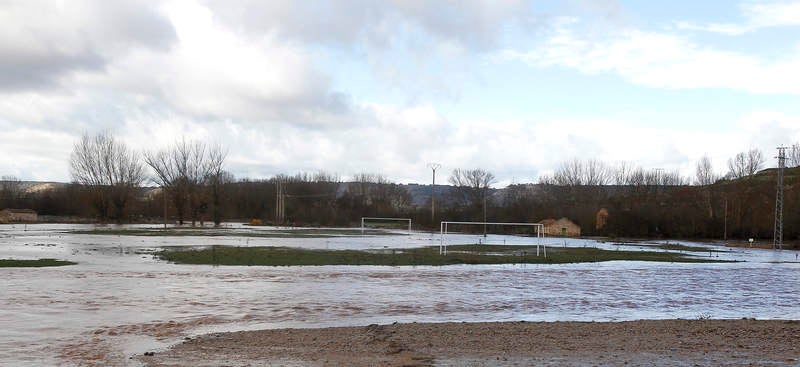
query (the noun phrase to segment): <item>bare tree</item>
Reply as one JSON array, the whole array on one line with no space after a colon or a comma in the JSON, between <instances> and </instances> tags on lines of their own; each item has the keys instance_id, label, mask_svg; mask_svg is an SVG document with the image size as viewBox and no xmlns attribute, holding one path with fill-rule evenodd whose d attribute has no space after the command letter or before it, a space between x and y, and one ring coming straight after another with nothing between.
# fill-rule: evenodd
<instances>
[{"instance_id":1,"label":"bare tree","mask_svg":"<svg viewBox=\"0 0 800 367\"><path fill-rule=\"evenodd\" d=\"M348 193L358 200L361 206L364 207L371 205L375 201L379 200L379 189L381 185L389 184L390 182L385 176L373 173L358 173L353 176L351 184L348 187Z\"/></svg>"},{"instance_id":2,"label":"bare tree","mask_svg":"<svg viewBox=\"0 0 800 367\"><path fill-rule=\"evenodd\" d=\"M712 163L710 158L708 155L704 155L697 163L696 168L696 178L695 183L698 185L704 186L712 184L718 179L716 174L714 173Z\"/></svg>"},{"instance_id":3,"label":"bare tree","mask_svg":"<svg viewBox=\"0 0 800 367\"><path fill-rule=\"evenodd\" d=\"M491 186L495 181L495 176L491 173L482 169L454 169L449 178L449 182L455 186L455 192L457 192L462 202L475 209L482 207L484 221L486 221L487 215L487 204L489 191ZM484 225L484 235L487 229Z\"/></svg>"},{"instance_id":4,"label":"bare tree","mask_svg":"<svg viewBox=\"0 0 800 367\"><path fill-rule=\"evenodd\" d=\"M740 152L733 157L728 160L728 172L727 176L732 179L745 177L747 170L747 158L745 152Z\"/></svg>"},{"instance_id":5,"label":"bare tree","mask_svg":"<svg viewBox=\"0 0 800 367\"><path fill-rule=\"evenodd\" d=\"M145 177L144 168L137 153L127 148L125 144L116 140L110 133L100 133L92 137L86 133L74 146L70 159L70 173L74 181L91 188L95 195L95 207L102 219L109 216L109 210L113 208L114 212L111 216L121 221L125 214L124 210L126 206L136 189L140 187Z\"/></svg>"},{"instance_id":6,"label":"bare tree","mask_svg":"<svg viewBox=\"0 0 800 367\"><path fill-rule=\"evenodd\" d=\"M219 145L215 145L208 151L208 159L207 180L210 187L212 200L212 218L215 226L220 226L222 219L221 211L220 209L221 205L222 187L225 183L234 181L231 174L224 171L224 164L227 154Z\"/></svg>"},{"instance_id":7,"label":"bare tree","mask_svg":"<svg viewBox=\"0 0 800 367\"><path fill-rule=\"evenodd\" d=\"M787 167L796 167L800 166L800 143L794 143L788 151L788 154L786 163Z\"/></svg>"},{"instance_id":8,"label":"bare tree","mask_svg":"<svg viewBox=\"0 0 800 367\"><path fill-rule=\"evenodd\" d=\"M678 186L689 185L692 179L682 176L679 170L672 170L674 171L663 172L658 175L658 185L665 186Z\"/></svg>"},{"instance_id":9,"label":"bare tree","mask_svg":"<svg viewBox=\"0 0 800 367\"><path fill-rule=\"evenodd\" d=\"M599 160L591 159L584 162L578 159L574 159L562 163L556 170L553 176L553 180L557 185L568 186L599 186L606 185L612 180L612 173L608 165Z\"/></svg>"},{"instance_id":10,"label":"bare tree","mask_svg":"<svg viewBox=\"0 0 800 367\"><path fill-rule=\"evenodd\" d=\"M728 160L728 169L729 167L728 177L733 179L751 176L758 172L762 167L765 162L765 159L762 152L757 149L752 149L746 152L741 152L732 158Z\"/></svg>"},{"instance_id":11,"label":"bare tree","mask_svg":"<svg viewBox=\"0 0 800 367\"><path fill-rule=\"evenodd\" d=\"M14 176L3 176L0 179L0 208L10 207L17 207L22 195L22 189L20 180Z\"/></svg>"},{"instance_id":12,"label":"bare tree","mask_svg":"<svg viewBox=\"0 0 800 367\"><path fill-rule=\"evenodd\" d=\"M183 224L185 217L185 210L188 208L193 227L197 220L203 221L203 215L208 206L209 199L206 190L206 186L210 181L210 177L214 175L219 179L222 174L226 154L217 146L210 148L202 141L189 141L182 139L172 147L157 151L145 152L145 161L152 169L154 173L153 179L170 194L178 216L179 223Z\"/></svg>"},{"instance_id":13,"label":"bare tree","mask_svg":"<svg viewBox=\"0 0 800 367\"><path fill-rule=\"evenodd\" d=\"M554 173L553 180L556 185L565 186L575 186L584 185L584 169L583 162L578 159L575 159L561 163Z\"/></svg>"},{"instance_id":14,"label":"bare tree","mask_svg":"<svg viewBox=\"0 0 800 367\"><path fill-rule=\"evenodd\" d=\"M753 175L757 173L763 166L766 160L762 152L758 149L751 149L747 154L747 164L746 166L748 175Z\"/></svg>"},{"instance_id":15,"label":"bare tree","mask_svg":"<svg viewBox=\"0 0 800 367\"><path fill-rule=\"evenodd\" d=\"M696 179L695 183L700 186L702 186L704 200L709 219L713 218L713 210L711 196L711 189L710 185L717 181L718 177L714 172L711 160L709 156L705 155L697 162L696 169Z\"/></svg>"},{"instance_id":16,"label":"bare tree","mask_svg":"<svg viewBox=\"0 0 800 367\"><path fill-rule=\"evenodd\" d=\"M628 162L620 162L609 169L609 175L610 183L617 185L627 185L629 177L634 168L635 167Z\"/></svg>"},{"instance_id":17,"label":"bare tree","mask_svg":"<svg viewBox=\"0 0 800 367\"><path fill-rule=\"evenodd\" d=\"M608 166L601 161L595 159L591 159L586 161L584 165L583 180L586 185L593 186L600 186L608 184L610 175Z\"/></svg>"}]
</instances>

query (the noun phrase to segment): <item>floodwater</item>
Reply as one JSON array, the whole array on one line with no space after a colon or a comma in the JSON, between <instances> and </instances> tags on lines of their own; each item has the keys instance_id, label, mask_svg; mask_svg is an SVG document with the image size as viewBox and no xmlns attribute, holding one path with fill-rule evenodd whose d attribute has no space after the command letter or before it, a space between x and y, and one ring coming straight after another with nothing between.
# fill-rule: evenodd
<instances>
[{"instance_id":1,"label":"floodwater","mask_svg":"<svg viewBox=\"0 0 800 367\"><path fill-rule=\"evenodd\" d=\"M536 321L577 320L611 321L672 318L719 318L800 319L800 268L795 251L729 249L711 244L678 243L728 252L697 252L693 255L743 261L736 263L679 264L638 262L613 262L555 265L520 265L417 267L339 266L297 267L221 267L171 264L153 259L152 250L167 246L241 245L246 246L276 245L315 248L399 248L440 245L439 234L422 233L360 236L351 233L325 238L253 238L241 234L275 229L231 226L228 237L159 237L70 234L70 230L91 229L90 225L0 225L0 258L54 258L76 261L79 265L53 268L0 268L0 366L138 366L136 360L129 357L177 343L185 337L209 332L266 328L365 325L370 323L521 320ZM507 236L480 236L449 234L445 243L478 243L535 244L536 238ZM619 244L545 238L541 242L551 246L595 246L611 249L645 249L647 244Z\"/></svg>"}]
</instances>

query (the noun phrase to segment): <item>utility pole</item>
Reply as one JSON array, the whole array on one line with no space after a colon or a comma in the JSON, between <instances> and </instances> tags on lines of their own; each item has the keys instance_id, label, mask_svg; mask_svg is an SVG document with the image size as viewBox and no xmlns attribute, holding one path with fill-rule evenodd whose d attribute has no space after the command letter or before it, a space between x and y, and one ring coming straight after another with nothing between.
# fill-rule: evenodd
<instances>
[{"instance_id":1,"label":"utility pole","mask_svg":"<svg viewBox=\"0 0 800 367\"><path fill-rule=\"evenodd\" d=\"M778 151L778 163L777 186L776 193L775 216L774 228L773 245L773 249L777 248L782 250L783 236L783 195L784 191L783 186L784 176L784 172L786 156L785 152L787 147L777 147Z\"/></svg>"},{"instance_id":2,"label":"utility pole","mask_svg":"<svg viewBox=\"0 0 800 367\"><path fill-rule=\"evenodd\" d=\"M283 221L285 215L284 200L285 194L282 180L279 177L276 181L276 225L280 225Z\"/></svg>"},{"instance_id":3,"label":"utility pole","mask_svg":"<svg viewBox=\"0 0 800 367\"><path fill-rule=\"evenodd\" d=\"M724 224L723 229L724 227L723 233L723 240L727 242L727 225L728 205L728 201L727 196L724 200Z\"/></svg>"},{"instance_id":4,"label":"utility pole","mask_svg":"<svg viewBox=\"0 0 800 367\"><path fill-rule=\"evenodd\" d=\"M484 231L483 235L484 239L487 235L487 224L486 226L487 218L487 200L488 188L484 190L483 201L483 223L484 221L483 227Z\"/></svg>"},{"instance_id":5,"label":"utility pole","mask_svg":"<svg viewBox=\"0 0 800 367\"><path fill-rule=\"evenodd\" d=\"M428 167L432 169L432 176L431 199L431 216L432 226L435 227L435 186L436 170L442 166L438 163L428 163Z\"/></svg>"},{"instance_id":6,"label":"utility pole","mask_svg":"<svg viewBox=\"0 0 800 367\"><path fill-rule=\"evenodd\" d=\"M164 229L168 228L167 227L167 192L166 188L162 186L163 205L164 213Z\"/></svg>"}]
</instances>

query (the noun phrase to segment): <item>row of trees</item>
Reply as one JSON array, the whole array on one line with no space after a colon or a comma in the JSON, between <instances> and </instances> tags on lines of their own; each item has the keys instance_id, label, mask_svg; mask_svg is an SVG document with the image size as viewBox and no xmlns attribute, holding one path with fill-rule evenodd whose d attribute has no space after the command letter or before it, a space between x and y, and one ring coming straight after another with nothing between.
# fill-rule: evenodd
<instances>
[{"instance_id":1,"label":"row of trees","mask_svg":"<svg viewBox=\"0 0 800 367\"><path fill-rule=\"evenodd\" d=\"M126 209L131 199L139 192L142 185L148 179L157 183L162 189L162 195L169 194L181 225L188 214L194 226L197 220L202 221L210 204L215 224L219 224L222 218L219 211L221 187L228 175L223 169L226 153L218 146L210 146L204 142L181 140L171 147L156 151L145 151L143 160L140 153L128 147L109 133L100 133L93 136L86 134L74 145L70 160L70 171L73 181L86 188L97 215L103 220L110 219L121 221L127 216ZM145 163L153 171L150 175L145 168Z\"/></svg>"},{"instance_id":2,"label":"row of trees","mask_svg":"<svg viewBox=\"0 0 800 367\"><path fill-rule=\"evenodd\" d=\"M215 226L221 223L222 217L220 207L221 187L231 176L225 172L223 167L226 154L219 145L209 146L203 142L181 140L171 147L156 151L145 152L145 161L154 173L153 179L172 199L173 204L176 209L179 222L183 224L187 209L193 227L199 219L201 223L210 205Z\"/></svg>"},{"instance_id":3,"label":"row of trees","mask_svg":"<svg viewBox=\"0 0 800 367\"><path fill-rule=\"evenodd\" d=\"M69 164L75 184L33 195L20 196L19 181L4 179L0 188L0 200L5 200L7 207L30 207L44 214L86 216L117 220L159 218L166 213L177 221L203 221L209 214L216 224L224 218L246 220L256 218L271 222L292 222L311 225L350 225L363 216L399 216L413 218L416 224L435 227L437 219L481 221L534 221L565 216L581 225L585 234L632 236L716 237L727 236L766 236L771 233L774 198L774 180L757 171L764 165L763 153L755 150L740 153L728 160L728 174L717 175L708 156L702 157L697 163L694 178L684 177L677 172L643 168L629 163L608 164L597 160L570 160L559 165L552 176L543 177L538 184L512 185L501 190L492 188L497 179L491 172L481 169L456 169L451 172L448 186L436 186L437 218L430 216L430 186L426 192L418 185L397 185L380 174L360 173L346 183L338 175L324 172L290 176L280 175L264 180L235 179L223 169L226 156L223 148L201 142L182 140L165 149L140 152L130 149L108 134L82 137L75 145ZM787 184L787 208L791 208L798 199L790 172ZM606 226L596 227L596 214L602 208L611 213ZM798 166L796 144L787 161L788 166ZM159 190L140 187L148 180L158 184ZM794 213L788 210L786 218L791 227Z\"/></svg>"},{"instance_id":4,"label":"row of trees","mask_svg":"<svg viewBox=\"0 0 800 367\"><path fill-rule=\"evenodd\" d=\"M740 152L727 161L728 172L723 176L715 172L710 158L707 154L700 158L696 164L695 177L682 176L679 170L667 171L658 168L648 169L626 162L610 164L594 159L583 160L575 159L561 163L555 170L553 174L540 177L539 182L545 184L564 186L598 186L609 185L632 186L655 186L710 185L722 179L736 179L754 175L764 167L765 161L764 155L759 149L752 149L745 152ZM794 144L787 158L787 167L793 167L800 166L800 144Z\"/></svg>"},{"instance_id":5,"label":"row of trees","mask_svg":"<svg viewBox=\"0 0 800 367\"><path fill-rule=\"evenodd\" d=\"M688 180L680 175L680 171L665 172L661 169L645 169L627 162L622 162L615 164L610 164L594 159L585 160L573 159L559 165L552 176L544 175L538 180L542 184L565 186L592 186L615 185L642 186L654 186L658 185L667 186L683 185L688 184Z\"/></svg>"}]
</instances>

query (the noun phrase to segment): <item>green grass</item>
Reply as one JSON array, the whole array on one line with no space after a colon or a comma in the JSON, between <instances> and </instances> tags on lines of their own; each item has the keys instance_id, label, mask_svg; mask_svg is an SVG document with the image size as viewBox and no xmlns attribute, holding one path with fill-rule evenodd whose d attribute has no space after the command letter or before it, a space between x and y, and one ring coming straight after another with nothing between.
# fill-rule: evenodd
<instances>
[{"instance_id":1,"label":"green grass","mask_svg":"<svg viewBox=\"0 0 800 367\"><path fill-rule=\"evenodd\" d=\"M0 259L0 268L7 267L49 267L58 266L75 265L75 262L50 259L26 260Z\"/></svg>"},{"instance_id":2,"label":"green grass","mask_svg":"<svg viewBox=\"0 0 800 367\"><path fill-rule=\"evenodd\" d=\"M721 262L717 260L693 257L671 252L633 251L613 251L594 248L548 248L547 257L536 255L535 246L468 245L448 246L448 255L438 254L438 246L412 249L363 250L315 250L281 247L240 247L218 246L198 249L172 248L157 252L156 256L167 261L183 264L285 266L312 265L382 265L395 266L473 264L512 264L516 263L549 264L612 261L616 260L672 262Z\"/></svg>"},{"instance_id":3,"label":"green grass","mask_svg":"<svg viewBox=\"0 0 800 367\"><path fill-rule=\"evenodd\" d=\"M632 246L649 247L672 251L702 252L727 252L729 251L716 249L706 247L694 246L690 246L674 243L653 244L649 244L633 242L615 242L614 245Z\"/></svg>"},{"instance_id":4,"label":"green grass","mask_svg":"<svg viewBox=\"0 0 800 367\"><path fill-rule=\"evenodd\" d=\"M358 229L302 229L280 230L258 231L245 231L232 229L216 228L174 228L162 229L155 228L151 229L105 229L83 230L71 231L70 233L77 234L100 235L127 236L163 236L182 237L187 236L210 237L228 236L241 237L264 238L328 238L340 236L357 236L363 233ZM403 234L383 231L381 230L365 230L363 234L370 235L401 235Z\"/></svg>"}]
</instances>

